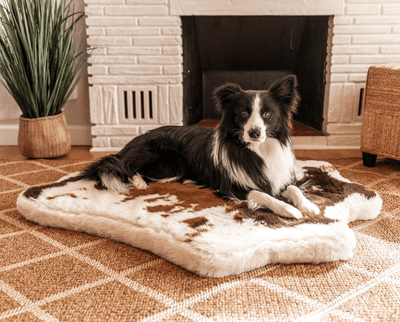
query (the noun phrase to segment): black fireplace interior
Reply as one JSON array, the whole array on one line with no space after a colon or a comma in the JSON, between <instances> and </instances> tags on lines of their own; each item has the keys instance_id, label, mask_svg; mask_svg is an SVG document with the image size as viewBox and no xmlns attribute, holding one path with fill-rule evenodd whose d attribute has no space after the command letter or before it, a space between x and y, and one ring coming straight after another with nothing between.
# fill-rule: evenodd
<instances>
[{"instance_id":1,"label":"black fireplace interior","mask_svg":"<svg viewBox=\"0 0 400 322\"><path fill-rule=\"evenodd\" d=\"M322 131L326 65L328 26L329 16L182 16L183 40L183 107L184 124L189 125L196 124L202 120L207 119L216 120L220 118L220 114L216 110L212 95L215 88L227 82L237 83L245 90L260 90L267 89L277 79L293 73L298 77L300 95L302 99L295 120Z\"/></svg>"}]
</instances>

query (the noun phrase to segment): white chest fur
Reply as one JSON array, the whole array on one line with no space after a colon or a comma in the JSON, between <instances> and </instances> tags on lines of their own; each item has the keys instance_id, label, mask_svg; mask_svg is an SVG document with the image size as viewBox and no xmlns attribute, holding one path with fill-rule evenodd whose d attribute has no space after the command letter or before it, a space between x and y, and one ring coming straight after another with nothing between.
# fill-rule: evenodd
<instances>
[{"instance_id":1,"label":"white chest fur","mask_svg":"<svg viewBox=\"0 0 400 322\"><path fill-rule=\"evenodd\" d=\"M273 195L278 194L290 181L293 173L295 157L294 157L289 141L288 144L283 146L277 139L269 138L262 143L253 145L253 151L259 155L263 160L265 164L264 172L271 185Z\"/></svg>"}]
</instances>

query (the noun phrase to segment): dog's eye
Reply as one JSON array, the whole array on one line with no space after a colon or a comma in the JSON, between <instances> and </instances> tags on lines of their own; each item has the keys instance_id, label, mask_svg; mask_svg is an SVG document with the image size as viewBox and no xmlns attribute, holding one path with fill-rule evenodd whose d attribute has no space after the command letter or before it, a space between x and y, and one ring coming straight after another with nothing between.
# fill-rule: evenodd
<instances>
[{"instance_id":1,"label":"dog's eye","mask_svg":"<svg viewBox=\"0 0 400 322\"><path fill-rule=\"evenodd\" d=\"M271 113L269 112L264 112L262 116L264 119L265 117L265 119L270 117L271 115Z\"/></svg>"},{"instance_id":2,"label":"dog's eye","mask_svg":"<svg viewBox=\"0 0 400 322\"><path fill-rule=\"evenodd\" d=\"M241 115L244 117L247 117L249 115L248 112L244 111L242 113L241 111Z\"/></svg>"}]
</instances>

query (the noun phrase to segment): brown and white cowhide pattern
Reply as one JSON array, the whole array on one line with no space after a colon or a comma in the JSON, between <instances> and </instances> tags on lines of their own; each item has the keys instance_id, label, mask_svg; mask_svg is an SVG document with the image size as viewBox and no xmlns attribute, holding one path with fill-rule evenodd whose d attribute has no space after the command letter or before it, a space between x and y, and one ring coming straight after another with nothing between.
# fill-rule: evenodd
<instances>
[{"instance_id":1,"label":"brown and white cowhide pattern","mask_svg":"<svg viewBox=\"0 0 400 322\"><path fill-rule=\"evenodd\" d=\"M184 185L176 182L168 183L150 183L147 189L141 190L132 188L126 195L97 189L93 181L77 180L77 173L63 178L57 183L29 188L21 193L17 201L18 210L26 218L42 225L89 233L114 239L154 253L188 270L203 276L220 277L244 272L273 263L317 263L349 259L356 244L355 234L348 226L350 221L373 219L381 212L382 200L375 192L367 191L363 186L352 183L340 176L339 172L329 163L317 161L296 161L296 174L306 196L321 208L320 215L308 215L304 213L301 219L291 219L279 217L267 209L249 210L245 202L234 202L220 199L209 189L202 189L189 184Z\"/></svg>"}]
</instances>

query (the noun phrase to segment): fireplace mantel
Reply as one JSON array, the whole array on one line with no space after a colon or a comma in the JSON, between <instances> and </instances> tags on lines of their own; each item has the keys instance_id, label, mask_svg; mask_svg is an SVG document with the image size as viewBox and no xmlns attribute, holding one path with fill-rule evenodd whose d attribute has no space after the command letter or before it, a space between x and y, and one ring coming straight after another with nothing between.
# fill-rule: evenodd
<instances>
[{"instance_id":1,"label":"fireplace mantel","mask_svg":"<svg viewBox=\"0 0 400 322\"><path fill-rule=\"evenodd\" d=\"M344 13L344 0L268 0L170 0L170 5L171 15L185 16L186 15L273 15L332 15Z\"/></svg>"}]
</instances>

